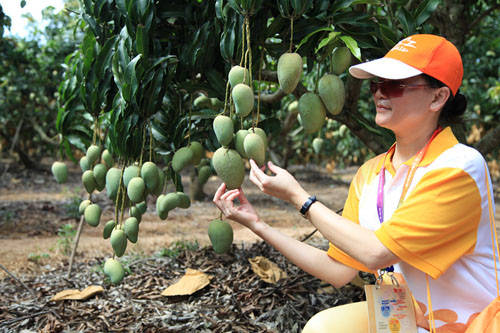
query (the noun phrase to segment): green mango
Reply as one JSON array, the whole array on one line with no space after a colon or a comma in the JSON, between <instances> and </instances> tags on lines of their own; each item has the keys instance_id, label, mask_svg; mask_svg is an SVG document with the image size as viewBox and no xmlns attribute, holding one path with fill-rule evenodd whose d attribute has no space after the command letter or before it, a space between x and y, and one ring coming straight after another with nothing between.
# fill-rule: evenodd
<instances>
[{"instance_id":1,"label":"green mango","mask_svg":"<svg viewBox=\"0 0 500 333\"><path fill-rule=\"evenodd\" d=\"M56 161L52 164L51 169L52 173L57 182L57 183L61 184L66 182L68 173L67 167L65 163L60 161Z\"/></svg>"},{"instance_id":2,"label":"green mango","mask_svg":"<svg viewBox=\"0 0 500 333\"><path fill-rule=\"evenodd\" d=\"M265 155L266 151L265 149L265 145L263 141L259 135L255 133L249 133L245 138L244 142L244 146L245 152L248 158L252 159L256 162L258 166L264 165L265 161Z\"/></svg>"},{"instance_id":3,"label":"green mango","mask_svg":"<svg viewBox=\"0 0 500 333\"><path fill-rule=\"evenodd\" d=\"M193 157L193 151L187 147L182 147L175 152L173 157L172 160L172 166L173 170L177 173L179 172L187 166L192 163Z\"/></svg>"},{"instance_id":4,"label":"green mango","mask_svg":"<svg viewBox=\"0 0 500 333\"><path fill-rule=\"evenodd\" d=\"M112 154L106 149L102 152L101 156L101 160L103 164L105 164L108 169L114 166L114 160Z\"/></svg>"},{"instance_id":5,"label":"green mango","mask_svg":"<svg viewBox=\"0 0 500 333\"><path fill-rule=\"evenodd\" d=\"M144 201L145 195L145 189L146 189L144 180L140 177L135 177L130 180L130 181L127 187L127 193L129 198L132 203L137 203L143 201Z\"/></svg>"},{"instance_id":6,"label":"green mango","mask_svg":"<svg viewBox=\"0 0 500 333\"><path fill-rule=\"evenodd\" d=\"M128 240L133 243L136 243L138 238L139 225L139 221L134 217L130 217L125 220L123 227L123 230Z\"/></svg>"},{"instance_id":7,"label":"green mango","mask_svg":"<svg viewBox=\"0 0 500 333\"><path fill-rule=\"evenodd\" d=\"M228 252L230 250L233 239L233 230L231 225L227 221L218 219L215 219L210 222L208 229L208 235L211 242L213 248L216 253L220 254Z\"/></svg>"},{"instance_id":8,"label":"green mango","mask_svg":"<svg viewBox=\"0 0 500 333\"><path fill-rule=\"evenodd\" d=\"M161 220L165 220L168 216L168 211L166 208L165 202L166 195L162 194L158 196L156 203L156 209L157 213Z\"/></svg>"},{"instance_id":9,"label":"green mango","mask_svg":"<svg viewBox=\"0 0 500 333\"><path fill-rule=\"evenodd\" d=\"M207 108L211 108L211 103L210 99L206 96L202 94L196 98L193 102L193 105L197 108L203 109Z\"/></svg>"},{"instance_id":10,"label":"green mango","mask_svg":"<svg viewBox=\"0 0 500 333\"><path fill-rule=\"evenodd\" d=\"M299 100L299 111L302 125L306 134L310 134L319 131L325 122L326 112L324 105L319 96L313 93L309 92L302 95Z\"/></svg>"},{"instance_id":11,"label":"green mango","mask_svg":"<svg viewBox=\"0 0 500 333\"><path fill-rule=\"evenodd\" d=\"M123 280L125 273L124 269L120 262L115 259L111 258L107 259L104 265L104 269L103 269L105 273L110 279L113 284L117 284L121 282Z\"/></svg>"},{"instance_id":12,"label":"green mango","mask_svg":"<svg viewBox=\"0 0 500 333\"><path fill-rule=\"evenodd\" d=\"M112 232L116 225L115 221L114 220L110 220L108 221L107 221L103 229L103 237L104 239L108 239L111 235Z\"/></svg>"},{"instance_id":13,"label":"green mango","mask_svg":"<svg viewBox=\"0 0 500 333\"><path fill-rule=\"evenodd\" d=\"M178 203L177 207L185 209L189 208L191 204L190 196L183 192L176 192L176 193L178 197Z\"/></svg>"},{"instance_id":14,"label":"green mango","mask_svg":"<svg viewBox=\"0 0 500 333\"><path fill-rule=\"evenodd\" d=\"M313 139L312 144L313 149L316 154L319 154L322 148L324 141L322 138L318 138Z\"/></svg>"},{"instance_id":15,"label":"green mango","mask_svg":"<svg viewBox=\"0 0 500 333\"><path fill-rule=\"evenodd\" d=\"M352 58L351 53L351 51L346 47L337 47L332 53L332 64L334 74L339 75L344 72L350 66Z\"/></svg>"},{"instance_id":16,"label":"green mango","mask_svg":"<svg viewBox=\"0 0 500 333\"><path fill-rule=\"evenodd\" d=\"M247 156L244 149L244 145L243 145L245 137L248 135L249 131L245 129L241 129L237 131L234 138L235 142L235 147L236 151L240 154L241 157L246 158L247 158Z\"/></svg>"},{"instance_id":17,"label":"green mango","mask_svg":"<svg viewBox=\"0 0 500 333\"><path fill-rule=\"evenodd\" d=\"M265 149L267 149L268 145L267 135L266 134L264 130L260 128L256 127L253 127L248 130L250 134L252 132L260 136L264 144Z\"/></svg>"},{"instance_id":18,"label":"green mango","mask_svg":"<svg viewBox=\"0 0 500 333\"><path fill-rule=\"evenodd\" d=\"M106 181L106 191L108 198L109 198L114 201L116 198L118 190L121 177L121 170L117 168L113 167L107 171L106 176L105 183Z\"/></svg>"},{"instance_id":19,"label":"green mango","mask_svg":"<svg viewBox=\"0 0 500 333\"><path fill-rule=\"evenodd\" d=\"M250 83L250 78L248 69L245 68L238 65L232 67L228 74L228 79L230 83L231 87L235 87L238 84L243 83L247 85L251 84Z\"/></svg>"},{"instance_id":20,"label":"green mango","mask_svg":"<svg viewBox=\"0 0 500 333\"><path fill-rule=\"evenodd\" d=\"M192 152L192 159L191 163L194 165L198 165L204 155L204 149L202 145L199 142L195 141L191 141L188 147Z\"/></svg>"},{"instance_id":21,"label":"green mango","mask_svg":"<svg viewBox=\"0 0 500 333\"><path fill-rule=\"evenodd\" d=\"M144 181L147 190L151 192L155 189L158 185L159 180L158 169L155 163L148 161L142 165L140 175L141 173L141 177Z\"/></svg>"},{"instance_id":22,"label":"green mango","mask_svg":"<svg viewBox=\"0 0 500 333\"><path fill-rule=\"evenodd\" d=\"M318 93L327 110L330 114L335 115L339 114L342 110L344 105L345 99L345 90L343 82L338 76L331 74L326 74L319 80L318 85Z\"/></svg>"},{"instance_id":23,"label":"green mango","mask_svg":"<svg viewBox=\"0 0 500 333\"><path fill-rule=\"evenodd\" d=\"M223 146L228 146L233 139L234 131L234 127L232 119L230 117L222 115L218 115L218 116L214 118L213 124L213 128L217 138L218 142Z\"/></svg>"},{"instance_id":24,"label":"green mango","mask_svg":"<svg viewBox=\"0 0 500 333\"><path fill-rule=\"evenodd\" d=\"M96 183L96 187L100 192L104 188L106 184L106 180L107 168L104 164L99 163L94 166L93 171L94 176Z\"/></svg>"},{"instance_id":25,"label":"green mango","mask_svg":"<svg viewBox=\"0 0 500 333\"><path fill-rule=\"evenodd\" d=\"M94 175L93 171L89 170L86 170L82 175L82 182L87 192L90 194L96 189L97 185Z\"/></svg>"},{"instance_id":26,"label":"green mango","mask_svg":"<svg viewBox=\"0 0 500 333\"><path fill-rule=\"evenodd\" d=\"M84 213L84 218L87 223L92 226L95 227L99 224L102 211L99 205L97 204L90 204L85 208Z\"/></svg>"},{"instance_id":27,"label":"green mango","mask_svg":"<svg viewBox=\"0 0 500 333\"><path fill-rule=\"evenodd\" d=\"M82 214L83 214L86 208L92 203L89 199L85 200L81 201L81 202L79 206L79 213Z\"/></svg>"},{"instance_id":28,"label":"green mango","mask_svg":"<svg viewBox=\"0 0 500 333\"><path fill-rule=\"evenodd\" d=\"M208 180L212 173L211 167L209 165L205 165L201 167L198 172L198 182L201 184L205 184Z\"/></svg>"},{"instance_id":29,"label":"green mango","mask_svg":"<svg viewBox=\"0 0 500 333\"><path fill-rule=\"evenodd\" d=\"M142 218L142 214L137 206L138 205L130 207L129 211L129 215L132 217L136 218L140 224Z\"/></svg>"},{"instance_id":30,"label":"green mango","mask_svg":"<svg viewBox=\"0 0 500 333\"><path fill-rule=\"evenodd\" d=\"M141 203L137 203L136 206L138 210L141 215L145 214L147 210L147 203L145 202L139 202Z\"/></svg>"},{"instance_id":31,"label":"green mango","mask_svg":"<svg viewBox=\"0 0 500 333\"><path fill-rule=\"evenodd\" d=\"M254 94L252 88L246 84L240 83L235 86L232 90L232 96L234 103L235 107L235 111L238 116L242 118L246 117L253 110L254 104Z\"/></svg>"},{"instance_id":32,"label":"green mango","mask_svg":"<svg viewBox=\"0 0 500 333\"><path fill-rule=\"evenodd\" d=\"M100 155L100 147L95 145L90 145L87 150L86 156L90 165L93 165L95 161L96 162Z\"/></svg>"},{"instance_id":33,"label":"green mango","mask_svg":"<svg viewBox=\"0 0 500 333\"><path fill-rule=\"evenodd\" d=\"M162 194L165 183L165 174L161 168L157 167L158 179L157 185L155 189L152 192L153 195L158 196L161 194Z\"/></svg>"},{"instance_id":34,"label":"green mango","mask_svg":"<svg viewBox=\"0 0 500 333\"><path fill-rule=\"evenodd\" d=\"M123 175L123 183L125 187L128 187L128 185L131 179L140 175L140 170L138 166L136 165L130 165L125 168Z\"/></svg>"},{"instance_id":35,"label":"green mango","mask_svg":"<svg viewBox=\"0 0 500 333\"><path fill-rule=\"evenodd\" d=\"M84 172L91 169L91 164L89 162L87 157L85 156L84 156L80 158L79 163L80 167L83 173Z\"/></svg>"},{"instance_id":36,"label":"green mango","mask_svg":"<svg viewBox=\"0 0 500 333\"><path fill-rule=\"evenodd\" d=\"M278 80L281 91L282 89L287 95L294 91L301 77L303 64L301 56L297 53L283 53L278 60L277 70L278 74Z\"/></svg>"},{"instance_id":37,"label":"green mango","mask_svg":"<svg viewBox=\"0 0 500 333\"><path fill-rule=\"evenodd\" d=\"M116 256L121 257L124 253L126 249L127 245L127 239L126 235L124 231L120 229L114 229L111 234L110 239L111 244Z\"/></svg>"},{"instance_id":38,"label":"green mango","mask_svg":"<svg viewBox=\"0 0 500 333\"><path fill-rule=\"evenodd\" d=\"M217 149L212 158L213 165L216 172L219 177L225 183L228 190L236 189L240 187L244 179L245 173L245 169L243 161L241 157L235 150L222 147Z\"/></svg>"},{"instance_id":39,"label":"green mango","mask_svg":"<svg viewBox=\"0 0 500 333\"><path fill-rule=\"evenodd\" d=\"M163 202L164 207L163 207L167 212L177 207L179 207L180 203L180 199L179 195L175 192L171 192L171 193L166 194Z\"/></svg>"}]
</instances>

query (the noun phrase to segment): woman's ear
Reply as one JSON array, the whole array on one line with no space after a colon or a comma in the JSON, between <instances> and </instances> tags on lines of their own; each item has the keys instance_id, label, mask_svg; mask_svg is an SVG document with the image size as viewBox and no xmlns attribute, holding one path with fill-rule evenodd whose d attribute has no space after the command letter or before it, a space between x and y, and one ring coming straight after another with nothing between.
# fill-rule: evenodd
<instances>
[{"instance_id":1,"label":"woman's ear","mask_svg":"<svg viewBox=\"0 0 500 333\"><path fill-rule=\"evenodd\" d=\"M450 89L447 87L440 87L435 90L435 94L433 99L430 105L430 109L435 112L439 111L443 108L451 93Z\"/></svg>"}]
</instances>

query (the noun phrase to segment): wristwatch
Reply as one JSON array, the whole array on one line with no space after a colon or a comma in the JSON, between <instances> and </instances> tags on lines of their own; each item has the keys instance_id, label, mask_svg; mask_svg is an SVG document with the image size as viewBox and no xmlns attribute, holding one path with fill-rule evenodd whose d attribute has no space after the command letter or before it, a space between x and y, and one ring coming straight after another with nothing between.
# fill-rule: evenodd
<instances>
[{"instance_id":1,"label":"wristwatch","mask_svg":"<svg viewBox=\"0 0 500 333\"><path fill-rule=\"evenodd\" d=\"M316 196L313 195L307 199L303 205L300 210L300 212L304 217L307 212L312 204L317 201L317 200Z\"/></svg>"}]
</instances>

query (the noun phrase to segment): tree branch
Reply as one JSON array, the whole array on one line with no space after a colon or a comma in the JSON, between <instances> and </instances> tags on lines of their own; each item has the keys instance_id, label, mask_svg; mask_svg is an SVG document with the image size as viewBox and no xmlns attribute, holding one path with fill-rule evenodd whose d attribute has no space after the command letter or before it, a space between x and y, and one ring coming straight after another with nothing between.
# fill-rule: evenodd
<instances>
[{"instance_id":1,"label":"tree branch","mask_svg":"<svg viewBox=\"0 0 500 333\"><path fill-rule=\"evenodd\" d=\"M270 104L275 103L279 101L287 95L279 88L277 91L271 94L261 94L261 102ZM261 74L261 78L263 81L267 81L275 83L278 83L277 71L263 70ZM300 81L293 92L293 94L297 100L305 93L308 91Z\"/></svg>"},{"instance_id":2,"label":"tree branch","mask_svg":"<svg viewBox=\"0 0 500 333\"><path fill-rule=\"evenodd\" d=\"M0 268L6 272L9 276L19 283L26 289L27 289L34 298L38 298L37 296L32 289L28 287L25 283L20 280L3 266L4 265L0 264Z\"/></svg>"},{"instance_id":3,"label":"tree branch","mask_svg":"<svg viewBox=\"0 0 500 333\"><path fill-rule=\"evenodd\" d=\"M500 125L498 125L498 126L494 128L487 132L485 136L478 142L473 146L484 156L496 149L500 146Z\"/></svg>"},{"instance_id":4,"label":"tree branch","mask_svg":"<svg viewBox=\"0 0 500 333\"><path fill-rule=\"evenodd\" d=\"M260 102L270 104L278 102L287 95L280 89L279 88L276 92L269 94L261 94L260 97Z\"/></svg>"},{"instance_id":5,"label":"tree branch","mask_svg":"<svg viewBox=\"0 0 500 333\"><path fill-rule=\"evenodd\" d=\"M47 136L47 135L43 130L39 124L32 118L30 120L34 130L37 132L40 137L44 142L53 146L57 146L58 144L56 141Z\"/></svg>"},{"instance_id":6,"label":"tree branch","mask_svg":"<svg viewBox=\"0 0 500 333\"><path fill-rule=\"evenodd\" d=\"M497 4L497 5L490 8L486 10L482 13L473 21L469 24L468 29L469 32L478 24L486 17L494 11L498 9L500 9L500 4Z\"/></svg>"}]
</instances>

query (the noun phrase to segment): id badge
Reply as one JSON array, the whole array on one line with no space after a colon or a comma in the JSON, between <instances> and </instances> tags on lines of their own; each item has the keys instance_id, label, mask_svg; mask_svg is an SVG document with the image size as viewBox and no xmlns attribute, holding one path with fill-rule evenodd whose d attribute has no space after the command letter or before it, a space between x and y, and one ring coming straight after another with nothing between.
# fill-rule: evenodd
<instances>
[{"instance_id":1,"label":"id badge","mask_svg":"<svg viewBox=\"0 0 500 333\"><path fill-rule=\"evenodd\" d=\"M369 333L396 333L400 332L409 333L417 333L417 328L412 297L406 285L390 284L378 284L374 285L365 285L365 291L368 308L369 324Z\"/></svg>"}]
</instances>

